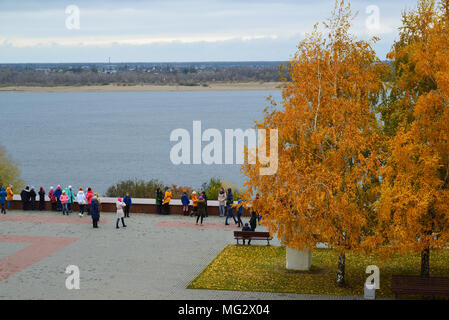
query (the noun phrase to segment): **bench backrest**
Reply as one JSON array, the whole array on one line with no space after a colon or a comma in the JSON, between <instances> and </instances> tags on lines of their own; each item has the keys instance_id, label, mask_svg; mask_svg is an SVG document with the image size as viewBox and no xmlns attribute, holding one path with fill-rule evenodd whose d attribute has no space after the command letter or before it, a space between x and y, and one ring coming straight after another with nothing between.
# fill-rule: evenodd
<instances>
[{"instance_id":1,"label":"bench backrest","mask_svg":"<svg viewBox=\"0 0 449 320\"><path fill-rule=\"evenodd\" d=\"M265 232L247 231L234 231L234 236L241 237L270 237L270 236L269 232Z\"/></svg>"}]
</instances>

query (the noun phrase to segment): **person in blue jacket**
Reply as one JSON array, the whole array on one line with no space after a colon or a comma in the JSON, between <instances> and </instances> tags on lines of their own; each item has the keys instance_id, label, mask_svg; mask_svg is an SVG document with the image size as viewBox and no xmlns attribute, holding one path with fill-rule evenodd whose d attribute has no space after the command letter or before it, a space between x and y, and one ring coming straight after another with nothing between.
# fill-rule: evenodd
<instances>
[{"instance_id":1,"label":"person in blue jacket","mask_svg":"<svg viewBox=\"0 0 449 320\"><path fill-rule=\"evenodd\" d=\"M1 213L6 214L6 209L5 207L7 195L6 191L4 187L1 187L0 190L0 199Z\"/></svg>"},{"instance_id":2,"label":"person in blue jacket","mask_svg":"<svg viewBox=\"0 0 449 320\"><path fill-rule=\"evenodd\" d=\"M93 224L93 228L98 228L98 222L100 218L100 214L99 205L97 197L98 196L94 196L91 202L90 210L90 214L92 219Z\"/></svg>"},{"instance_id":3,"label":"person in blue jacket","mask_svg":"<svg viewBox=\"0 0 449 320\"><path fill-rule=\"evenodd\" d=\"M184 216L189 215L189 204L190 202L188 194L186 189L183 189L183 192L181 196L181 200L183 208L183 214Z\"/></svg>"},{"instance_id":4,"label":"person in blue jacket","mask_svg":"<svg viewBox=\"0 0 449 320\"><path fill-rule=\"evenodd\" d=\"M124 214L125 217L129 217L130 207L131 209L132 203L132 199L128 192L123 198L123 202L125 203Z\"/></svg>"},{"instance_id":5,"label":"person in blue jacket","mask_svg":"<svg viewBox=\"0 0 449 320\"><path fill-rule=\"evenodd\" d=\"M60 198L62 194L62 190L60 185L59 184L54 192L54 196L56 197L57 205L57 209L55 210L59 211L62 211L62 205L60 199Z\"/></svg>"}]
</instances>

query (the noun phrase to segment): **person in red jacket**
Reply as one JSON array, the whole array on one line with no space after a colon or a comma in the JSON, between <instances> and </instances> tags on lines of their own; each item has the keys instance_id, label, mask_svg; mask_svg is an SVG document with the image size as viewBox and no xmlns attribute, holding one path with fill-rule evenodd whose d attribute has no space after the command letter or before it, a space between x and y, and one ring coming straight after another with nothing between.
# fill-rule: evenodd
<instances>
[{"instance_id":1,"label":"person in red jacket","mask_svg":"<svg viewBox=\"0 0 449 320\"><path fill-rule=\"evenodd\" d=\"M89 187L86 195L87 205L87 214L90 215L90 208L91 204L94 194L92 189L90 188Z\"/></svg>"},{"instance_id":2,"label":"person in red jacket","mask_svg":"<svg viewBox=\"0 0 449 320\"><path fill-rule=\"evenodd\" d=\"M49 191L48 196L50 199L52 211L56 211L57 208L56 207L57 200L55 195L54 194L54 187L52 186Z\"/></svg>"}]
</instances>

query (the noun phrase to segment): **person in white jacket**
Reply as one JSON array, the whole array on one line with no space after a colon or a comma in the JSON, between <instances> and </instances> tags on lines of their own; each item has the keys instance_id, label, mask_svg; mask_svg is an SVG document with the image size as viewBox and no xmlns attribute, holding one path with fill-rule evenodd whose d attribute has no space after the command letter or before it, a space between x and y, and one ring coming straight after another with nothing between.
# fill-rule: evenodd
<instances>
[{"instance_id":1,"label":"person in white jacket","mask_svg":"<svg viewBox=\"0 0 449 320\"><path fill-rule=\"evenodd\" d=\"M121 220L123 228L124 227L126 227L124 220L124 213L123 209L126 205L122 200L122 198L118 198L117 202L116 203L117 212L116 215L117 220L116 221L116 229L119 229L119 221Z\"/></svg>"},{"instance_id":2,"label":"person in white jacket","mask_svg":"<svg viewBox=\"0 0 449 320\"><path fill-rule=\"evenodd\" d=\"M84 210L85 206L87 203L87 199L84 193L82 188L80 188L78 192L76 198L77 203L78 201L79 207L79 211L80 209L79 215L81 218L84 214Z\"/></svg>"},{"instance_id":3,"label":"person in white jacket","mask_svg":"<svg viewBox=\"0 0 449 320\"><path fill-rule=\"evenodd\" d=\"M224 217L225 215L225 207L226 195L227 197L225 190L224 192L224 188L221 188L218 194L219 208L220 217Z\"/></svg>"}]
</instances>

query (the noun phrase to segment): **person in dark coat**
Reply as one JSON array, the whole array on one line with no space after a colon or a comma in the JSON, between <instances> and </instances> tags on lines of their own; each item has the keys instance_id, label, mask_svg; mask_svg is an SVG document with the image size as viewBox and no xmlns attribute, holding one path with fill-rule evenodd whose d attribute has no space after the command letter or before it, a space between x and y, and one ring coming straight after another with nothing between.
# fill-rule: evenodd
<instances>
[{"instance_id":1,"label":"person in dark coat","mask_svg":"<svg viewBox=\"0 0 449 320\"><path fill-rule=\"evenodd\" d=\"M237 216L238 226L239 228L243 226L243 222L242 222L241 218L243 211L243 207L242 202L240 199L238 202L238 205L240 205L237 209L237 213L236 211Z\"/></svg>"},{"instance_id":2,"label":"person in dark coat","mask_svg":"<svg viewBox=\"0 0 449 320\"><path fill-rule=\"evenodd\" d=\"M29 207L30 197L30 193L29 186L26 186L26 188L22 190L20 195L21 197L23 210L26 211L27 211Z\"/></svg>"},{"instance_id":3,"label":"person in dark coat","mask_svg":"<svg viewBox=\"0 0 449 320\"><path fill-rule=\"evenodd\" d=\"M100 218L99 202L96 196L95 195L92 199L90 207L90 213L92 220L93 224L93 228L98 228L98 222Z\"/></svg>"},{"instance_id":4,"label":"person in dark coat","mask_svg":"<svg viewBox=\"0 0 449 320\"><path fill-rule=\"evenodd\" d=\"M132 203L132 199L128 192L123 199L123 203L124 202L126 206L125 205L124 211L125 217L129 217L130 207L131 209Z\"/></svg>"},{"instance_id":5,"label":"person in dark coat","mask_svg":"<svg viewBox=\"0 0 449 320\"><path fill-rule=\"evenodd\" d=\"M251 217L249 222L251 229L251 231L255 231L256 227L257 227L257 223L258 219L256 211L252 211L251 213Z\"/></svg>"},{"instance_id":6,"label":"person in dark coat","mask_svg":"<svg viewBox=\"0 0 449 320\"><path fill-rule=\"evenodd\" d=\"M208 199L206 194L207 193L203 191L202 194L202 196L205 201L205 217L208 217L207 203Z\"/></svg>"},{"instance_id":7,"label":"person in dark coat","mask_svg":"<svg viewBox=\"0 0 449 320\"><path fill-rule=\"evenodd\" d=\"M60 199L60 198L62 194L62 190L60 185L59 184L54 192L54 195L56 199L56 211L62 211L62 205Z\"/></svg>"},{"instance_id":8,"label":"person in dark coat","mask_svg":"<svg viewBox=\"0 0 449 320\"><path fill-rule=\"evenodd\" d=\"M40 189L38 193L39 195L39 210L41 211L45 210L45 191L43 187L40 187Z\"/></svg>"},{"instance_id":9,"label":"person in dark coat","mask_svg":"<svg viewBox=\"0 0 449 320\"><path fill-rule=\"evenodd\" d=\"M252 231L248 224L249 223L245 223L244 228L243 226L242 231ZM248 243L249 246L251 241L251 240L249 238ZM243 243L245 246L245 239L243 239Z\"/></svg>"},{"instance_id":10,"label":"person in dark coat","mask_svg":"<svg viewBox=\"0 0 449 320\"><path fill-rule=\"evenodd\" d=\"M234 211L233 204L233 198L232 189L230 188L228 188L226 204L227 208L227 215L225 221L225 225L229 225L228 221L229 217L232 217L235 223L236 225L237 223L237 221L234 215L233 209Z\"/></svg>"},{"instance_id":11,"label":"person in dark coat","mask_svg":"<svg viewBox=\"0 0 449 320\"><path fill-rule=\"evenodd\" d=\"M155 199L156 203L157 213L160 214L162 213L162 207L163 195L161 190L159 189L161 188L157 188L156 192L155 193Z\"/></svg>"},{"instance_id":12,"label":"person in dark coat","mask_svg":"<svg viewBox=\"0 0 449 320\"><path fill-rule=\"evenodd\" d=\"M30 198L31 210L34 211L36 207L36 198L37 194L36 193L34 187L31 187L30 194L29 192Z\"/></svg>"}]
</instances>

